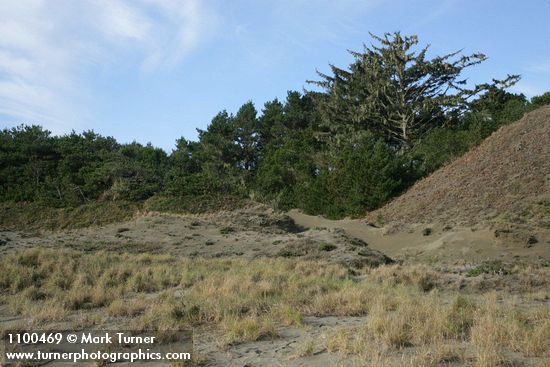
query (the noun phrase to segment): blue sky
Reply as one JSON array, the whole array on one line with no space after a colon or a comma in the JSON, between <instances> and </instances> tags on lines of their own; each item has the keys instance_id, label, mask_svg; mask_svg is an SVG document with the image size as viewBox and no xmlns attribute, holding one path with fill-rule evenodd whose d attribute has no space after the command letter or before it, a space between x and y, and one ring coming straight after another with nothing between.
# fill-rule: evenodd
<instances>
[{"instance_id":1,"label":"blue sky","mask_svg":"<svg viewBox=\"0 0 550 367\"><path fill-rule=\"evenodd\" d=\"M327 71L329 63L344 67L352 60L346 49L361 50L363 43L370 43L368 31L378 34L400 30L407 35L418 34L421 44L430 43L433 55L464 49L463 53L484 52L490 59L467 74L473 83L520 73L524 79L512 89L530 97L550 90L550 2L546 0L519 1L515 0L394 0L259 0L1 0L0 5L0 129L24 123L40 124L56 134L92 129L101 134L115 137L121 142L149 142L171 152L178 137L196 138L196 128L205 128L213 116L223 108L234 113L245 101L252 100L260 111L265 102L274 98L284 99L288 90L303 90L306 79L316 79L315 70Z\"/></svg>"}]
</instances>

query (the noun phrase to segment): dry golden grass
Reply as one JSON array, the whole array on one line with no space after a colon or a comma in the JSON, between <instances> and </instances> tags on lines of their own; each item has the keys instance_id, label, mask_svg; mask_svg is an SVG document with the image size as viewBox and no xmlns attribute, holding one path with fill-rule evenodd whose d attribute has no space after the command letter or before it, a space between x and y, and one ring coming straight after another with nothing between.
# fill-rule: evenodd
<instances>
[{"instance_id":1,"label":"dry golden grass","mask_svg":"<svg viewBox=\"0 0 550 367\"><path fill-rule=\"evenodd\" d=\"M398 285L396 284L412 285L425 292L429 291L435 287L437 283L438 274L426 265L421 264L409 265L405 266L400 264L395 264L371 269L367 269L370 279L374 280L387 285Z\"/></svg>"},{"instance_id":2,"label":"dry golden grass","mask_svg":"<svg viewBox=\"0 0 550 367\"><path fill-rule=\"evenodd\" d=\"M323 341L328 352L349 355L360 355L367 365L395 366L438 366L450 363L461 363L464 359L464 351L455 347L464 343L475 353L475 366L484 367L505 365L510 362L506 356L511 351L521 354L525 358L533 357L550 358L550 307L545 304L526 310L510 302L498 301L495 292L482 297L478 306L471 298L461 295L455 296L450 303L444 303L438 292L424 293L411 293L403 289L394 294L394 302L388 302L388 295L393 293L387 289L383 297L378 298L370 309L367 324L363 328L339 329L323 335ZM408 356L395 361L396 353Z\"/></svg>"},{"instance_id":3,"label":"dry golden grass","mask_svg":"<svg viewBox=\"0 0 550 367\"><path fill-rule=\"evenodd\" d=\"M224 337L222 341L222 347L244 342L256 341L265 338L273 338L278 336L277 328L274 321L267 317L250 316L243 318L231 318L223 320L222 325L221 325L224 331Z\"/></svg>"},{"instance_id":4,"label":"dry golden grass","mask_svg":"<svg viewBox=\"0 0 550 367\"><path fill-rule=\"evenodd\" d=\"M512 303L497 300L497 295L493 293L487 297L486 303L477 313L471 332L471 341L475 348L478 362L476 366L497 366L506 362L505 353L507 349L517 352L527 357L550 357L550 307L545 305L523 312Z\"/></svg>"},{"instance_id":5,"label":"dry golden grass","mask_svg":"<svg viewBox=\"0 0 550 367\"><path fill-rule=\"evenodd\" d=\"M378 366L437 366L451 364L460 365L465 359L463 350L468 350L476 367L500 366L508 362L507 356L512 352L534 361L550 357L550 308L546 302L548 292L538 287L548 271L537 268L522 268L518 273L527 294L512 298L503 293L467 295L446 291L437 283L438 273L425 266L392 265L369 270L360 278L350 274L344 266L287 259L258 259L251 261L236 259L179 259L158 255L119 254L99 252L88 254L76 252L33 249L0 258L0 301L7 304L11 312L21 315L36 326L70 319L75 328L101 324L107 318L115 318L131 329L157 331L161 337L169 338L173 330L190 327L208 327L220 334L219 343L222 347L269 338L277 338L283 326L303 327L303 316L367 316L365 323L351 328L338 328L324 334L320 338L305 340L295 351L296 358L311 355L316 346L353 359L357 357L357 365ZM533 289L537 297L528 296Z\"/></svg>"},{"instance_id":6,"label":"dry golden grass","mask_svg":"<svg viewBox=\"0 0 550 367\"><path fill-rule=\"evenodd\" d=\"M315 351L316 343L315 339L311 337L306 337L308 338L303 339L298 346L295 351L293 357L296 358L307 357L313 355Z\"/></svg>"},{"instance_id":7,"label":"dry golden grass","mask_svg":"<svg viewBox=\"0 0 550 367\"><path fill-rule=\"evenodd\" d=\"M463 351L455 346L444 344L434 344L434 345L422 348L413 355L404 361L403 366L408 367L430 367L445 366L450 364L463 365L464 359Z\"/></svg>"},{"instance_id":8,"label":"dry golden grass","mask_svg":"<svg viewBox=\"0 0 550 367\"><path fill-rule=\"evenodd\" d=\"M145 299L142 296L137 298L129 299L115 299L107 308L107 313L112 316L127 317L135 317L143 313L147 306Z\"/></svg>"}]
</instances>

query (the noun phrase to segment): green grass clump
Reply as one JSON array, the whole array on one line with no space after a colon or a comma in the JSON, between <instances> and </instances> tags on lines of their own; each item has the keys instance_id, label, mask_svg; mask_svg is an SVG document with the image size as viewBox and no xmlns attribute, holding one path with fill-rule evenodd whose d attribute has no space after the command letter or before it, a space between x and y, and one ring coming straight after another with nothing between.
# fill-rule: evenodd
<instances>
[{"instance_id":1,"label":"green grass clump","mask_svg":"<svg viewBox=\"0 0 550 367\"><path fill-rule=\"evenodd\" d=\"M229 226L225 227L224 227L220 229L220 233L224 235L232 233L236 230L235 229Z\"/></svg>"},{"instance_id":2,"label":"green grass clump","mask_svg":"<svg viewBox=\"0 0 550 367\"><path fill-rule=\"evenodd\" d=\"M482 274L506 275L510 275L512 272L509 266L497 260L498 261L489 261L479 265L469 270L466 274L467 277L476 277Z\"/></svg>"},{"instance_id":3,"label":"green grass clump","mask_svg":"<svg viewBox=\"0 0 550 367\"><path fill-rule=\"evenodd\" d=\"M302 256L296 252L288 250L282 250L278 252L278 256L287 258L296 257Z\"/></svg>"},{"instance_id":4,"label":"green grass clump","mask_svg":"<svg viewBox=\"0 0 550 367\"><path fill-rule=\"evenodd\" d=\"M334 250L338 247L336 245L328 243L321 243L319 246L319 250L329 252Z\"/></svg>"}]
</instances>

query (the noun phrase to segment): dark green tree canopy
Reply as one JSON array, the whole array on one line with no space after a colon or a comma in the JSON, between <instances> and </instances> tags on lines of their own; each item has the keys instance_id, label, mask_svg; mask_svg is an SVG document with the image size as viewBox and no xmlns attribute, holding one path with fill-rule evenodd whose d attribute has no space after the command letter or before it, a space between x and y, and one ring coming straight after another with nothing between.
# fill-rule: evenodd
<instances>
[{"instance_id":1,"label":"dark green tree canopy","mask_svg":"<svg viewBox=\"0 0 550 367\"><path fill-rule=\"evenodd\" d=\"M451 120L466 111L472 98L493 86L508 87L520 78L515 75L509 76L504 80L494 80L488 84L479 84L469 89L466 80L461 75L465 69L483 62L487 58L479 52L468 56L459 56L460 51L429 59L427 55L429 46L417 50L418 38L415 36L403 36L398 32L385 34L382 38L371 34L379 46L364 47L364 52L350 52L356 60L345 70L331 64L332 76L320 73L321 81L309 81L323 89L325 93L315 93L318 109L331 137L339 141L359 138L362 132L371 131L397 149L408 148L433 128Z\"/></svg>"},{"instance_id":2,"label":"dark green tree canopy","mask_svg":"<svg viewBox=\"0 0 550 367\"><path fill-rule=\"evenodd\" d=\"M255 168L257 163L256 159L258 155L257 153L258 147L258 136L257 132L258 128L257 117L257 112L253 103L249 101L242 106L240 108L233 120L236 130L236 142L239 149L239 157L238 162L239 166L247 171L251 171Z\"/></svg>"},{"instance_id":3,"label":"dark green tree canopy","mask_svg":"<svg viewBox=\"0 0 550 367\"><path fill-rule=\"evenodd\" d=\"M170 155L150 144L123 144L92 131L56 136L38 126L23 126L0 130L0 204L27 201L49 206L71 207L105 201L138 202L153 210L199 211L232 208L234 204L250 198L282 208L299 208L310 214L321 214L335 218L347 215L359 216L382 205L424 176L475 146L503 125L518 120L526 112L550 103L550 92L528 100L524 95L510 93L505 89L519 79L515 75L470 87L462 74L465 70L484 61L486 57L479 53L463 57L459 52L433 57L428 55L428 47L419 48L417 36L404 36L397 32L374 38L375 45L364 47L364 52L350 52L355 60L346 70L331 65L332 75L319 74L322 80L313 82L321 91L298 92L288 91L285 99L267 101L259 114L251 100L245 103L233 114L221 110L204 130L198 130L198 140L193 142L180 137Z\"/></svg>"}]
</instances>

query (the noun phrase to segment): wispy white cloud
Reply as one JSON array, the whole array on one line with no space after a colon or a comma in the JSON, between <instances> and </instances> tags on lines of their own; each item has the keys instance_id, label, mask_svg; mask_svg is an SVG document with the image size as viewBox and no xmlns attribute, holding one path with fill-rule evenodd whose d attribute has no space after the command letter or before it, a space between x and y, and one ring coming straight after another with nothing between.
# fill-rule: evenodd
<instances>
[{"instance_id":1,"label":"wispy white cloud","mask_svg":"<svg viewBox=\"0 0 550 367\"><path fill-rule=\"evenodd\" d=\"M142 0L144 4L157 11L162 13L162 19L152 24L150 28L149 36L146 42L149 54L144 63L144 69L149 70L158 67L172 67L182 61L191 51L197 47L201 40L208 37L215 30L218 20L215 12L211 8L206 8L205 1L197 0ZM160 38L154 35L161 35Z\"/></svg>"},{"instance_id":2,"label":"wispy white cloud","mask_svg":"<svg viewBox=\"0 0 550 367\"><path fill-rule=\"evenodd\" d=\"M374 7L382 1L378 0L279 0L277 1L251 3L247 10L254 16L240 17L239 13L232 19L233 23L226 27L232 31L225 35L241 49L241 56L246 59L247 64L262 70L269 68L277 68L283 63L291 63L293 58L299 55L307 55L328 45L340 47L344 51L351 34L361 34L363 26L361 19Z\"/></svg>"},{"instance_id":3,"label":"wispy white cloud","mask_svg":"<svg viewBox=\"0 0 550 367\"><path fill-rule=\"evenodd\" d=\"M531 72L536 73L550 74L550 59L543 61L536 64L531 65L526 69Z\"/></svg>"},{"instance_id":4,"label":"wispy white cloud","mask_svg":"<svg viewBox=\"0 0 550 367\"><path fill-rule=\"evenodd\" d=\"M425 26L437 20L451 12L456 5L458 4L458 0L445 0L440 2L429 11L423 16L414 22L404 29L405 32L415 32Z\"/></svg>"},{"instance_id":5,"label":"wispy white cloud","mask_svg":"<svg viewBox=\"0 0 550 367\"><path fill-rule=\"evenodd\" d=\"M289 31L296 32L307 39L321 39L326 42L339 43L343 34L348 34L352 32L357 32L358 22L364 14L380 3L380 0L280 0L275 3L273 11L280 20L282 22L292 27ZM302 17L297 17L296 14L307 14L311 21L306 23ZM292 33L288 32L289 36L292 37Z\"/></svg>"},{"instance_id":6,"label":"wispy white cloud","mask_svg":"<svg viewBox=\"0 0 550 367\"><path fill-rule=\"evenodd\" d=\"M179 64L211 31L215 21L212 11L200 0L82 0L77 2L68 0L54 2L43 0L0 1L0 114L13 121L42 124L57 133L78 127L77 122L86 117L85 102L89 94L84 76L91 65L121 63L126 68L137 67L146 72L153 72L161 68L171 68ZM128 59L128 54L138 58Z\"/></svg>"},{"instance_id":7,"label":"wispy white cloud","mask_svg":"<svg viewBox=\"0 0 550 367\"><path fill-rule=\"evenodd\" d=\"M133 7L124 1L120 0L97 0L95 4L95 9L98 15L96 19L97 24L102 32L109 38L116 37L124 39L133 39L139 41L144 41L149 37L149 33L152 27L151 20L146 17L141 11L141 9Z\"/></svg>"},{"instance_id":8,"label":"wispy white cloud","mask_svg":"<svg viewBox=\"0 0 550 367\"><path fill-rule=\"evenodd\" d=\"M541 58L543 59L536 60L522 67L524 72L520 81L511 88L514 91L518 93L522 93L528 97L540 95L548 91L548 78L550 75L550 59L546 58L547 59Z\"/></svg>"},{"instance_id":9,"label":"wispy white cloud","mask_svg":"<svg viewBox=\"0 0 550 367\"><path fill-rule=\"evenodd\" d=\"M542 88L542 87L522 81L521 81L516 84L510 88L513 91L517 93L521 93L527 96L528 97L532 97L538 95L540 95L547 91Z\"/></svg>"}]
</instances>

